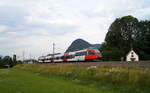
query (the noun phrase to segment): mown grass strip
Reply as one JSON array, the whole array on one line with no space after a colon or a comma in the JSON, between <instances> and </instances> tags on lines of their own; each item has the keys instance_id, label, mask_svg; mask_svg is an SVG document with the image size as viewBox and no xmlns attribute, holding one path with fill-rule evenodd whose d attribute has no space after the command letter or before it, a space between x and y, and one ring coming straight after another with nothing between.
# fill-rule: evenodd
<instances>
[{"instance_id":1,"label":"mown grass strip","mask_svg":"<svg viewBox=\"0 0 150 93\"><path fill-rule=\"evenodd\" d=\"M1 69L0 72L0 93L114 93L104 90L99 90L95 88L84 85L79 85L81 84L74 83L70 81L62 79L58 77L52 76L53 77L48 77L41 75L40 74L26 71L24 71L16 69Z\"/></svg>"}]
</instances>

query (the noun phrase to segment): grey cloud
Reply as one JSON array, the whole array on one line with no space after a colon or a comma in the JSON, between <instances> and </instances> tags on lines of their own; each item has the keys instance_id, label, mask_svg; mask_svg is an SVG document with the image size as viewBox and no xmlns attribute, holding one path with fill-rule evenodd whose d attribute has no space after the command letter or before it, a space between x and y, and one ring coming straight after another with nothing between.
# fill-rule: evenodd
<instances>
[{"instance_id":1,"label":"grey cloud","mask_svg":"<svg viewBox=\"0 0 150 93\"><path fill-rule=\"evenodd\" d=\"M24 9L19 7L11 6L0 6L0 24L11 26L16 26L22 24L24 21L24 17L28 15L27 11Z\"/></svg>"}]
</instances>

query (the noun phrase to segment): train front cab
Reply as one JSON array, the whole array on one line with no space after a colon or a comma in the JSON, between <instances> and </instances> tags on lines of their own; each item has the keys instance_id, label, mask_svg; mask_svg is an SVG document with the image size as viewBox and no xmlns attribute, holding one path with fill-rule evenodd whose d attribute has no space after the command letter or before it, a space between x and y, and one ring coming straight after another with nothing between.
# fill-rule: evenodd
<instances>
[{"instance_id":1,"label":"train front cab","mask_svg":"<svg viewBox=\"0 0 150 93\"><path fill-rule=\"evenodd\" d=\"M98 49L87 49L87 55L85 55L85 61L91 61L94 62L92 61L97 62L101 61L102 55Z\"/></svg>"}]
</instances>

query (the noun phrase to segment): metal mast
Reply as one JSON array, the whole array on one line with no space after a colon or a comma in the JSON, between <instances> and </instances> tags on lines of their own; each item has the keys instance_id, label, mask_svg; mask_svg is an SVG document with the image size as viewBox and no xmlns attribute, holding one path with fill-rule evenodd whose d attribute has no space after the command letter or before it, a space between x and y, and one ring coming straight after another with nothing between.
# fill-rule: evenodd
<instances>
[{"instance_id":1,"label":"metal mast","mask_svg":"<svg viewBox=\"0 0 150 93\"><path fill-rule=\"evenodd\" d=\"M23 60L22 60L24 64L24 62L25 52L23 50L22 55Z\"/></svg>"},{"instance_id":2,"label":"metal mast","mask_svg":"<svg viewBox=\"0 0 150 93\"><path fill-rule=\"evenodd\" d=\"M55 53L55 43L53 43L53 57Z\"/></svg>"}]
</instances>

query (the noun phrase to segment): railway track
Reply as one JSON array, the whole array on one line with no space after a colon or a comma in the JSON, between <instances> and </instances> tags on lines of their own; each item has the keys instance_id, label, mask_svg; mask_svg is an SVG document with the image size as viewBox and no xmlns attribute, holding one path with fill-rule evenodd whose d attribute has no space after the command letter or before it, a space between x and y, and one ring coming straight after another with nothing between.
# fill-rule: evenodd
<instances>
[{"instance_id":1,"label":"railway track","mask_svg":"<svg viewBox=\"0 0 150 93\"><path fill-rule=\"evenodd\" d=\"M122 67L136 67L144 69L150 69L150 61L146 61L132 62L126 62L115 61L111 62L72 62L58 63L49 63L49 65L53 65L51 64L55 65L53 64L58 65L71 64L75 64L81 66L79 65L84 66L107 66Z\"/></svg>"}]
</instances>

